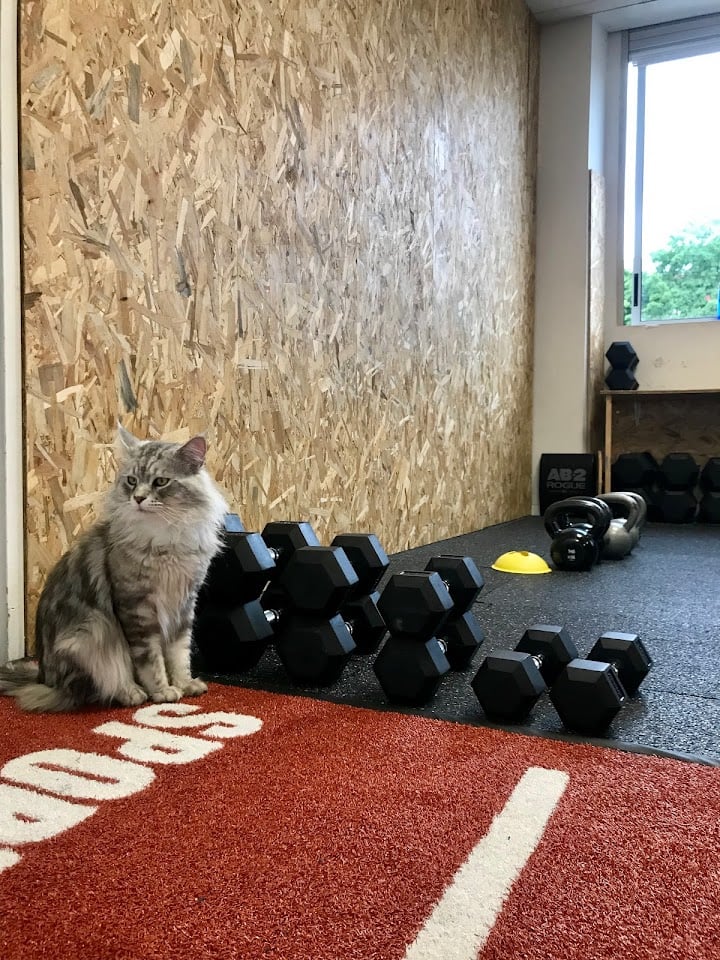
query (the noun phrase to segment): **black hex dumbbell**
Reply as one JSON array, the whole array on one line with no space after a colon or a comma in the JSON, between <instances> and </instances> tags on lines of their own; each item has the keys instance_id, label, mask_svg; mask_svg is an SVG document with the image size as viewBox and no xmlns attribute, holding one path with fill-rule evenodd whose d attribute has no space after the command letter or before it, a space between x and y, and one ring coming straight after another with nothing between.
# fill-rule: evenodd
<instances>
[{"instance_id":1,"label":"black hex dumbbell","mask_svg":"<svg viewBox=\"0 0 720 960\"><path fill-rule=\"evenodd\" d=\"M201 659L201 666L214 672L240 673L252 668L259 661L273 636L272 628L259 601L269 582L280 574L279 562L288 563L294 551L302 546L317 545L319 541L311 526L305 522L272 524L265 528L270 533L271 547L260 533L246 531L237 515L231 514L225 520L222 547L211 563L204 583L198 596L193 633L194 646Z\"/></svg>"},{"instance_id":2,"label":"black hex dumbbell","mask_svg":"<svg viewBox=\"0 0 720 960\"><path fill-rule=\"evenodd\" d=\"M452 598L440 575L433 571L396 573L391 576L381 592L378 607L390 633L372 667L384 692L392 703L412 705L422 705L429 701L438 690L442 677L451 670L446 654L444 643L436 634L453 610Z\"/></svg>"},{"instance_id":3,"label":"black hex dumbbell","mask_svg":"<svg viewBox=\"0 0 720 960\"><path fill-rule=\"evenodd\" d=\"M344 550L336 546L317 546L298 549L273 585L271 601L263 595L260 601L275 632L274 647L291 680L298 685L327 686L337 681L355 648L351 626L339 612L358 582L358 578Z\"/></svg>"},{"instance_id":4,"label":"black hex dumbbell","mask_svg":"<svg viewBox=\"0 0 720 960\"><path fill-rule=\"evenodd\" d=\"M542 694L551 686L567 664L578 657L578 652L565 628L555 625L537 624L527 628L514 650L499 650L486 656L470 684L484 712L489 719L502 723L519 723L525 720Z\"/></svg>"},{"instance_id":5,"label":"black hex dumbbell","mask_svg":"<svg viewBox=\"0 0 720 960\"><path fill-rule=\"evenodd\" d=\"M635 371L638 365L639 357L629 341L618 341L611 344L605 355L611 367L605 378L605 382L609 390L638 390L638 382L635 376Z\"/></svg>"},{"instance_id":6,"label":"black hex dumbbell","mask_svg":"<svg viewBox=\"0 0 720 960\"><path fill-rule=\"evenodd\" d=\"M699 483L701 491L701 498L699 504L698 520L703 523L720 523L720 457L715 456L708 459L700 472Z\"/></svg>"},{"instance_id":7,"label":"black hex dumbbell","mask_svg":"<svg viewBox=\"0 0 720 960\"><path fill-rule=\"evenodd\" d=\"M484 631L471 609L484 584L483 578L473 559L466 556L440 555L430 559L425 569L437 572L444 582L453 601L453 611L438 630L438 637L445 642L445 653L452 670L463 670L468 667L475 653L484 641Z\"/></svg>"},{"instance_id":8,"label":"black hex dumbbell","mask_svg":"<svg viewBox=\"0 0 720 960\"><path fill-rule=\"evenodd\" d=\"M633 695L652 667L652 659L637 633L606 632L599 638L585 659L573 659L560 674L550 690L550 699L563 723L569 730L589 735L601 733L624 707L629 697Z\"/></svg>"},{"instance_id":9,"label":"black hex dumbbell","mask_svg":"<svg viewBox=\"0 0 720 960\"><path fill-rule=\"evenodd\" d=\"M236 565L235 550L243 545L246 531L240 517L233 513L227 513L224 518L221 538L222 546L211 562L204 582L199 591L198 604L203 605L210 603L233 603L236 593L236 581L238 569ZM263 588L264 580L259 589Z\"/></svg>"},{"instance_id":10,"label":"black hex dumbbell","mask_svg":"<svg viewBox=\"0 0 720 960\"><path fill-rule=\"evenodd\" d=\"M270 580L278 575L282 564L286 564L299 546L316 545L320 542L309 523L270 523L264 528L270 539L270 546L259 532L247 532L236 513L225 516L221 549L212 560L197 600L193 630L194 653L199 659L199 668L219 673L241 673L258 664L274 633L258 601Z\"/></svg>"},{"instance_id":11,"label":"black hex dumbbell","mask_svg":"<svg viewBox=\"0 0 720 960\"><path fill-rule=\"evenodd\" d=\"M238 604L239 590L250 597L258 597L272 576L276 576L289 560L295 550L302 546L319 545L318 537L308 522L274 522L266 525L262 535L258 533L248 534L238 514L228 513L224 519L221 548L212 560L198 598L198 609L213 605L234 606ZM261 548L261 539L267 549ZM238 586L242 578L243 587Z\"/></svg>"},{"instance_id":12,"label":"black hex dumbbell","mask_svg":"<svg viewBox=\"0 0 720 960\"><path fill-rule=\"evenodd\" d=\"M337 535L330 545L342 548L347 555L358 577L358 583L350 592L348 599L343 605L340 611L341 616L350 627L357 654L369 654L375 652L386 632L386 626L377 605L379 594L376 588L389 566L390 560L375 534L350 533Z\"/></svg>"},{"instance_id":13,"label":"black hex dumbbell","mask_svg":"<svg viewBox=\"0 0 720 960\"><path fill-rule=\"evenodd\" d=\"M274 583L287 565L296 550L308 546L319 546L320 542L310 523L303 521L272 521L265 525L261 534L275 565L275 574L271 581L267 582L262 600L263 606L269 608L274 605L281 606L287 601L282 589L275 586Z\"/></svg>"},{"instance_id":14,"label":"black hex dumbbell","mask_svg":"<svg viewBox=\"0 0 720 960\"><path fill-rule=\"evenodd\" d=\"M695 520L698 509L698 503L694 490L699 478L700 467L691 453L667 453L660 465L658 479L659 488L653 493L652 502L656 518L662 522L679 523L690 523Z\"/></svg>"},{"instance_id":15,"label":"black hex dumbbell","mask_svg":"<svg viewBox=\"0 0 720 960\"><path fill-rule=\"evenodd\" d=\"M651 489L656 482L659 471L659 464L651 452L645 451L620 453L611 466L611 485L613 491L626 491L630 490L647 491Z\"/></svg>"}]
</instances>

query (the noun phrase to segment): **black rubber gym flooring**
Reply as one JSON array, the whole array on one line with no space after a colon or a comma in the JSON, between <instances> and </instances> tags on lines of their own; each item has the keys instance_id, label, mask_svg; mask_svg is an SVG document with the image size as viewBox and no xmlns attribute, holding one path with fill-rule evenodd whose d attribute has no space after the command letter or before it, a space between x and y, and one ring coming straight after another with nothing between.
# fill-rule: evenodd
<instances>
[{"instance_id":1,"label":"black rubber gym flooring","mask_svg":"<svg viewBox=\"0 0 720 960\"><path fill-rule=\"evenodd\" d=\"M514 646L528 625L540 622L565 625L583 657L601 633L611 630L639 633L654 660L653 667L634 699L630 701L601 738L590 741L645 752L680 756L720 765L720 526L647 524L635 551L621 561L605 561L586 573L559 572L539 576L506 574L491 569L492 563L507 550L530 550L549 560L550 540L539 517L528 517L391 556L390 572L423 569L429 558L442 553L466 555L476 560L486 583L473 609L487 634L468 671L446 674L436 695L427 706L402 712L488 726L469 684L483 656L496 649ZM398 709L388 703L372 671L372 657L353 657L338 684L326 689L296 687L288 682L272 649L267 650L257 667L242 676L211 676L222 682L308 696L377 709ZM572 740L587 739L567 734L545 694L525 725L505 729Z\"/></svg>"}]
</instances>

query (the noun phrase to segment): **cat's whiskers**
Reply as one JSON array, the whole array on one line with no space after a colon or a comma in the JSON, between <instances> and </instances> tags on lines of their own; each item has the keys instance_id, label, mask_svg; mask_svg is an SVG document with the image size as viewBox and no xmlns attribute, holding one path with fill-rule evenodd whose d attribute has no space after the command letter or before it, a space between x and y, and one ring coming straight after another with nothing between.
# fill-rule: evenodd
<instances>
[{"instance_id":1,"label":"cat's whiskers","mask_svg":"<svg viewBox=\"0 0 720 960\"><path fill-rule=\"evenodd\" d=\"M152 512L152 515L163 521L167 526L175 528L185 528L188 524L188 511L179 507L162 504L157 510Z\"/></svg>"}]
</instances>

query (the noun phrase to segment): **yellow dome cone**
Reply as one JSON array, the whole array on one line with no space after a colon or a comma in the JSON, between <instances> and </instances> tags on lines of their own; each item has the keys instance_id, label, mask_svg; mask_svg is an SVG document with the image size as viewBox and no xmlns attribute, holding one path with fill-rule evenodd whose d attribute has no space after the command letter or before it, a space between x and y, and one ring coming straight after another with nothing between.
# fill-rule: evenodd
<instances>
[{"instance_id":1,"label":"yellow dome cone","mask_svg":"<svg viewBox=\"0 0 720 960\"><path fill-rule=\"evenodd\" d=\"M526 551L511 551L503 554L492 564L492 569L507 573L520 574L541 574L552 573L551 569L544 559L537 554Z\"/></svg>"}]
</instances>

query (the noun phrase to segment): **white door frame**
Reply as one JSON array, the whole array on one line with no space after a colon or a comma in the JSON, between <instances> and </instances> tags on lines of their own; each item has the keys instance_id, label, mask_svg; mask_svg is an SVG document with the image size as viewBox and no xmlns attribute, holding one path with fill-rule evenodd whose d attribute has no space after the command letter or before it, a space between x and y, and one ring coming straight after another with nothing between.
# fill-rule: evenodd
<instances>
[{"instance_id":1,"label":"white door frame","mask_svg":"<svg viewBox=\"0 0 720 960\"><path fill-rule=\"evenodd\" d=\"M25 496L24 489L23 430L22 302L19 170L18 66L18 0L1 0L0 5L0 662L21 657L25 654L24 622L25 618L24 531Z\"/></svg>"}]
</instances>

